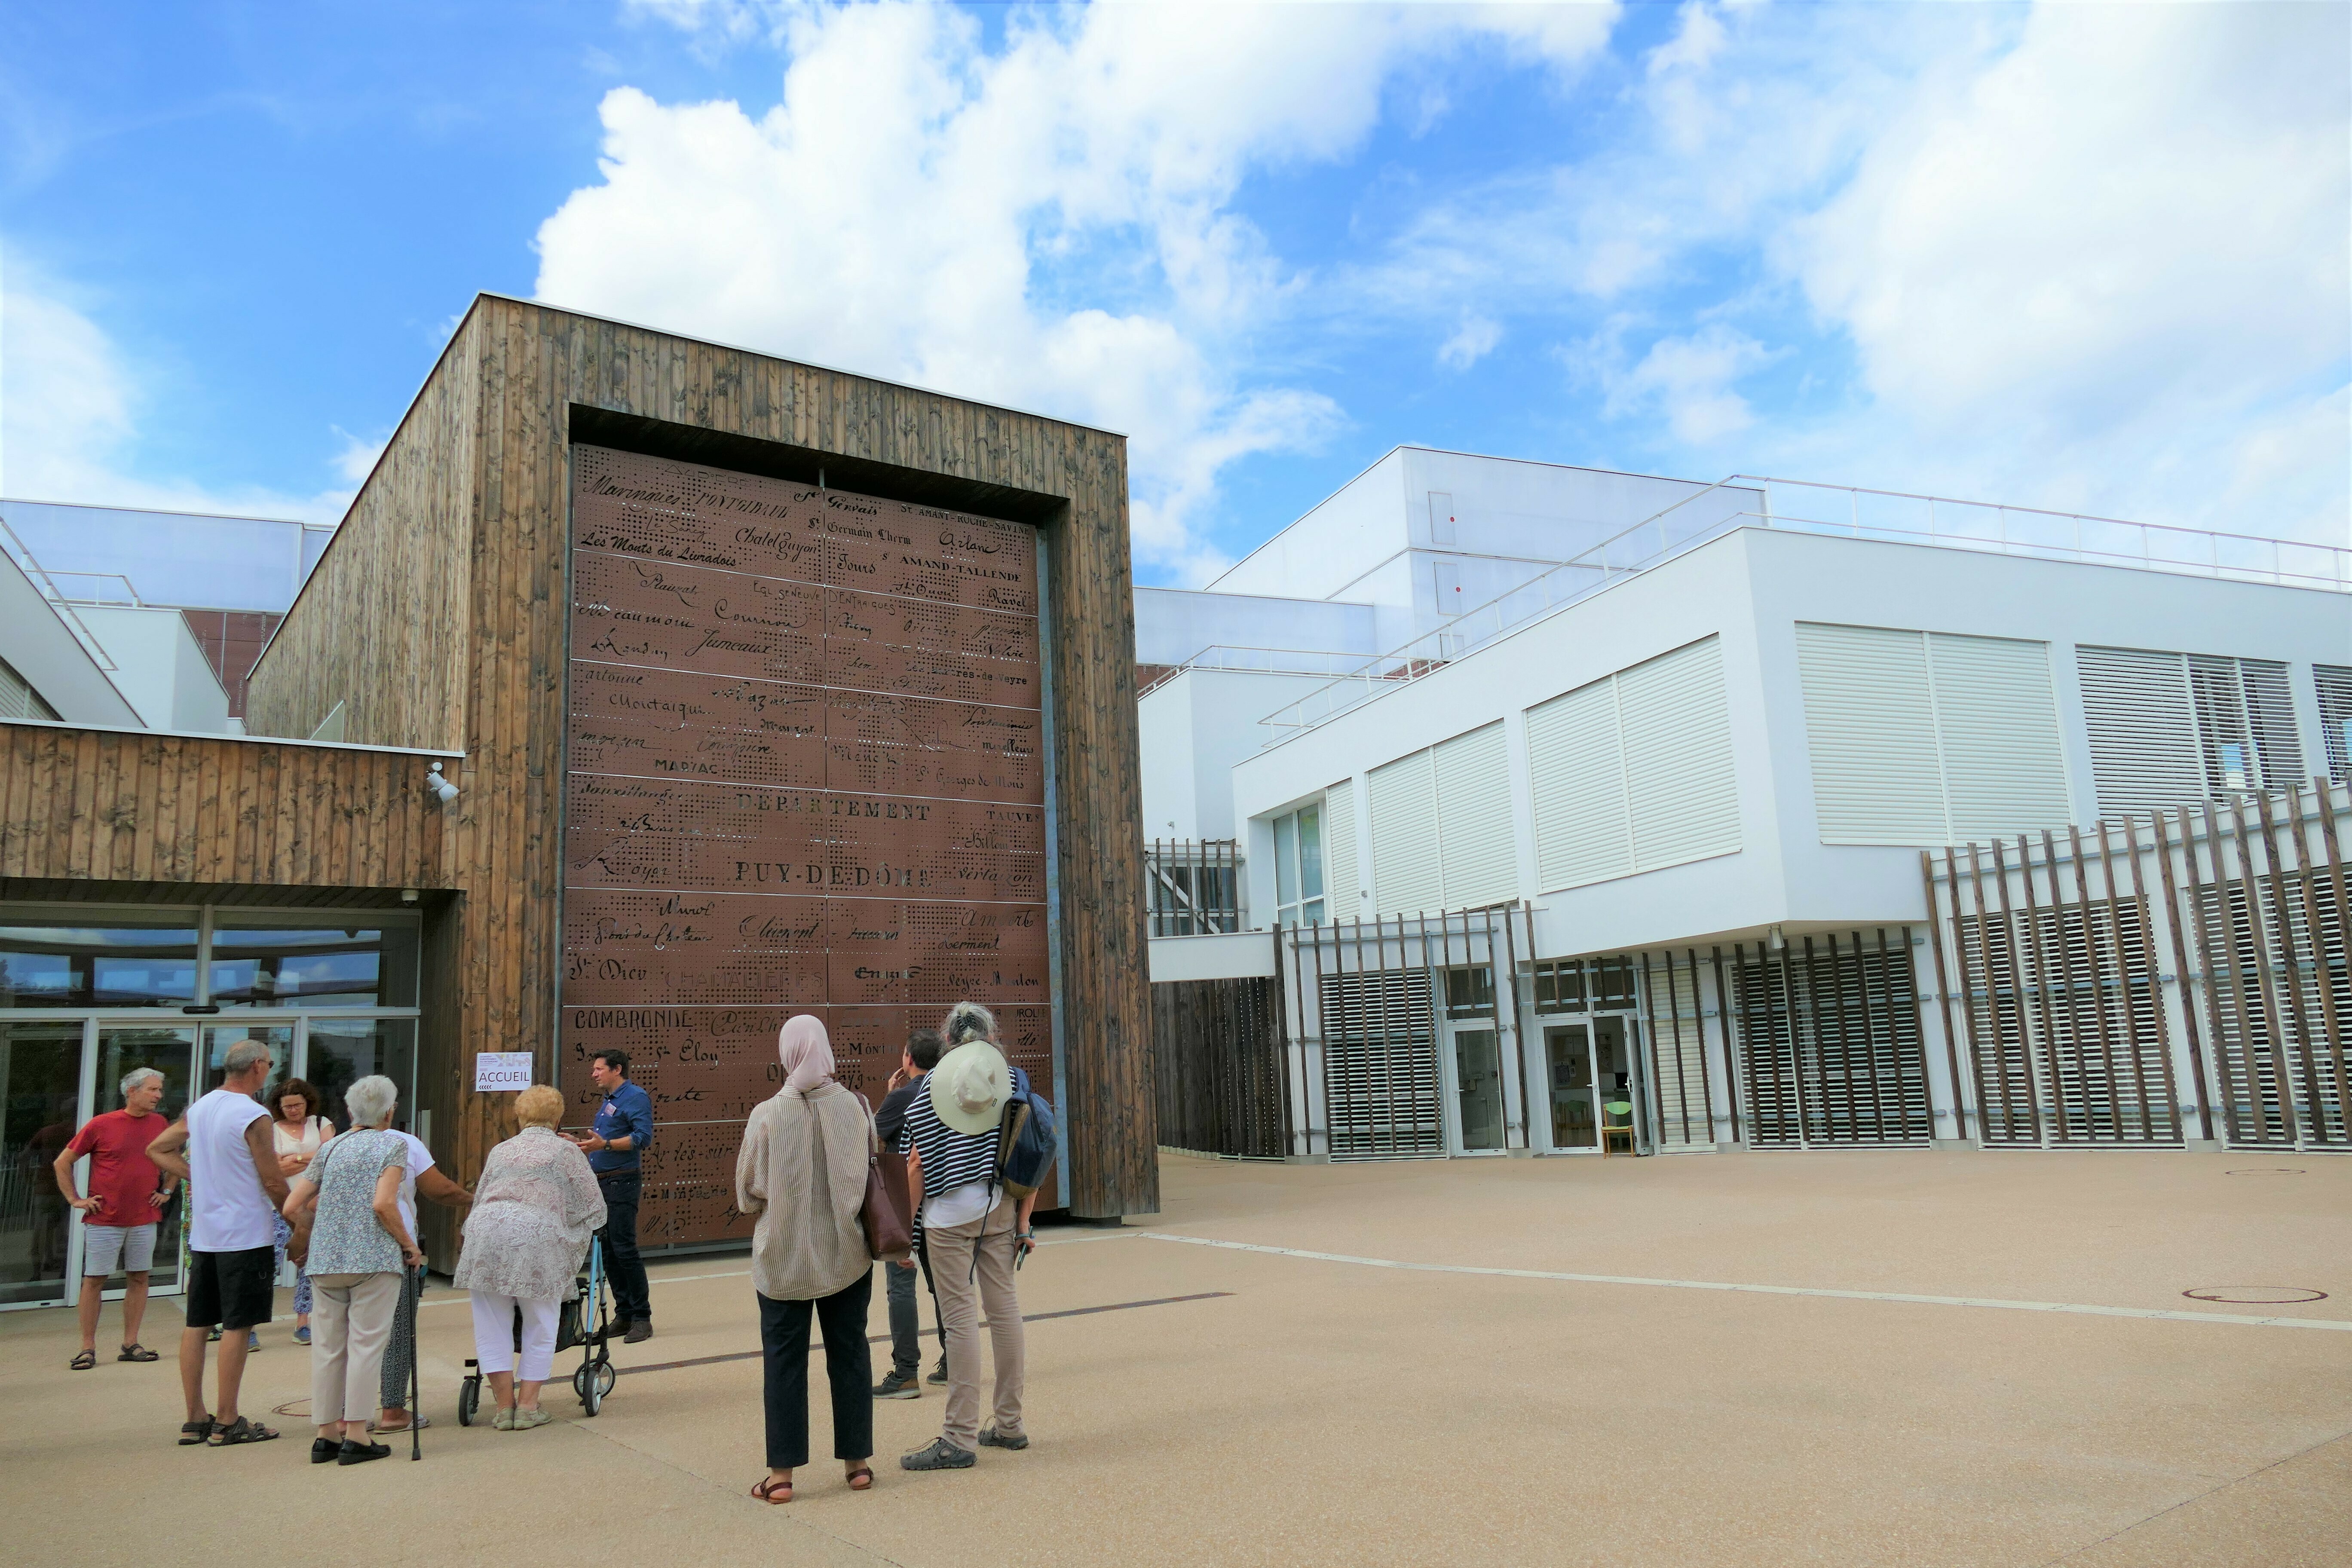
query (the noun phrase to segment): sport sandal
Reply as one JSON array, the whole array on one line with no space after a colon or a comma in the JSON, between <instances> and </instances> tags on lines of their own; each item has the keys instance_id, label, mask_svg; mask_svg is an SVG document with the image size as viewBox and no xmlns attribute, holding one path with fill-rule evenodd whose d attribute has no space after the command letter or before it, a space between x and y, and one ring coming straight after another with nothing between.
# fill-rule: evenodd
<instances>
[{"instance_id":1,"label":"sport sandal","mask_svg":"<svg viewBox=\"0 0 2352 1568\"><path fill-rule=\"evenodd\" d=\"M278 1431L252 1421L247 1416L240 1415L232 1423L224 1426L215 1421L209 1441L212 1447L236 1446L274 1440L281 1435Z\"/></svg>"}]
</instances>

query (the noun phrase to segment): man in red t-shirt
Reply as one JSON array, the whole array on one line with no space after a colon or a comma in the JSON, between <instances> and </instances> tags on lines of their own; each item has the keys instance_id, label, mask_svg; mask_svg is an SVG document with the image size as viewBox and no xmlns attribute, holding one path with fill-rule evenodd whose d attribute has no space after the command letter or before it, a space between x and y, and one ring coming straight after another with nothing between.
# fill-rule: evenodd
<instances>
[{"instance_id":1,"label":"man in red t-shirt","mask_svg":"<svg viewBox=\"0 0 2352 1568\"><path fill-rule=\"evenodd\" d=\"M94 1117L79 1131L52 1166L58 1186L84 1223L84 1254L79 1310L82 1349L70 1363L74 1370L90 1370L96 1363L95 1343L103 1289L119 1264L126 1275L123 1336L119 1362L155 1362L159 1355L138 1343L160 1218L178 1183L147 1158L147 1149L169 1123L156 1110L166 1089L163 1074L150 1068L127 1074L121 1086L125 1108ZM79 1195L73 1182L73 1165L85 1155L90 1158L89 1196Z\"/></svg>"}]
</instances>

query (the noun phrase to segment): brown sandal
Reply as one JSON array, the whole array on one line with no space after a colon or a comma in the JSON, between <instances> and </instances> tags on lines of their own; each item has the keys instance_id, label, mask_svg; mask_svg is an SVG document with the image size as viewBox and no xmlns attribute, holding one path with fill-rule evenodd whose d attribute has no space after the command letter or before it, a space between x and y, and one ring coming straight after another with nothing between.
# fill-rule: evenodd
<instances>
[{"instance_id":1,"label":"brown sandal","mask_svg":"<svg viewBox=\"0 0 2352 1568\"><path fill-rule=\"evenodd\" d=\"M769 1479L754 1484L750 1495L761 1501L775 1505L789 1504L793 1500L793 1482L789 1480L776 1480Z\"/></svg>"},{"instance_id":2,"label":"brown sandal","mask_svg":"<svg viewBox=\"0 0 2352 1568\"><path fill-rule=\"evenodd\" d=\"M160 1359L159 1353L136 1343L122 1345L116 1360L125 1363L152 1363Z\"/></svg>"},{"instance_id":3,"label":"brown sandal","mask_svg":"<svg viewBox=\"0 0 2352 1568\"><path fill-rule=\"evenodd\" d=\"M870 1489L874 1483L874 1473L869 1466L862 1466L847 1473L847 1482L852 1491L862 1491Z\"/></svg>"},{"instance_id":4,"label":"brown sandal","mask_svg":"<svg viewBox=\"0 0 2352 1568\"><path fill-rule=\"evenodd\" d=\"M96 1352L91 1350L83 1350L75 1355L69 1363L69 1368L76 1371L93 1370L96 1364Z\"/></svg>"}]
</instances>

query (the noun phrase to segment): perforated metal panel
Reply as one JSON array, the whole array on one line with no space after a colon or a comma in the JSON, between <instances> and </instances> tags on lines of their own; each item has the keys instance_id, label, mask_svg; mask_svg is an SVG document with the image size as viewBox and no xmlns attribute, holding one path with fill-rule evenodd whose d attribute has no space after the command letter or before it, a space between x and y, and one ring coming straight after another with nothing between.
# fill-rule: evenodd
<instances>
[{"instance_id":1,"label":"perforated metal panel","mask_svg":"<svg viewBox=\"0 0 2352 1568\"><path fill-rule=\"evenodd\" d=\"M779 1084L775 1033L793 1012L824 1019L843 1080L877 1100L909 1029L968 996L997 1010L1009 1056L1052 1094L1041 668L1035 533L1029 527L581 445L573 448L562 1037L574 1121L584 1121L594 1096L571 1076L595 1048L625 1047L658 1114L640 1236L656 1247L741 1233L732 1209L731 1166L743 1116Z\"/></svg>"}]
</instances>

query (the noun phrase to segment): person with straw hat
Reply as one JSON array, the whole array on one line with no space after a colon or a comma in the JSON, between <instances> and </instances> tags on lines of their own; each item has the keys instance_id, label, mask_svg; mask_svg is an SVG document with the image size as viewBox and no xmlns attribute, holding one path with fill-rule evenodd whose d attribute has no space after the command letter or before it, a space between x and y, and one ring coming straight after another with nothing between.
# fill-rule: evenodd
<instances>
[{"instance_id":1,"label":"person with straw hat","mask_svg":"<svg viewBox=\"0 0 2352 1568\"><path fill-rule=\"evenodd\" d=\"M919 1219L947 1349L949 1389L942 1436L899 1461L906 1470L970 1468L982 1446L1018 1450L1029 1446L1023 1426L1025 1342L1014 1280L1016 1265L1031 1246L1030 1219L1036 1194L1015 1200L1004 1194L997 1175L999 1121L1014 1091L1014 1073L997 1041L995 1021L985 1006L962 1001L949 1013L940 1032L950 1048L925 1079L929 1092L916 1095L898 1134L898 1147L909 1157L910 1184L919 1183L922 1195ZM978 1318L985 1307L995 1368L992 1419L985 1428L979 1425L981 1355Z\"/></svg>"},{"instance_id":2,"label":"person with straw hat","mask_svg":"<svg viewBox=\"0 0 2352 1568\"><path fill-rule=\"evenodd\" d=\"M793 1470L808 1462L807 1379L812 1314L822 1327L835 1448L851 1490L866 1490L873 1485L871 1359L866 1334L872 1266L861 1214L875 1138L864 1102L835 1080L834 1058L823 1023L810 1014L790 1017L780 1033L779 1051L785 1081L777 1093L752 1109L736 1168L737 1208L757 1217L751 1254L762 1337L768 1476L751 1489L752 1497L775 1505L792 1501Z\"/></svg>"}]
</instances>

